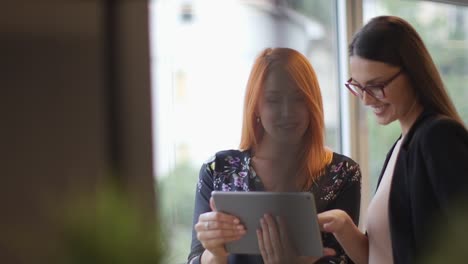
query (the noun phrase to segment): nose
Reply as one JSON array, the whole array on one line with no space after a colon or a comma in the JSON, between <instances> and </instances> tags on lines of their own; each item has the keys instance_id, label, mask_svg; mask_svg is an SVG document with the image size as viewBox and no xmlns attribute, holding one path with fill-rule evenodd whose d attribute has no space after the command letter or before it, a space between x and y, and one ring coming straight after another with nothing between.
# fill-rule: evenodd
<instances>
[{"instance_id":1,"label":"nose","mask_svg":"<svg viewBox=\"0 0 468 264\"><path fill-rule=\"evenodd\" d=\"M282 101L283 102L281 106L281 115L284 117L289 117L289 116L292 112L293 102L287 98L285 96Z\"/></svg>"}]
</instances>

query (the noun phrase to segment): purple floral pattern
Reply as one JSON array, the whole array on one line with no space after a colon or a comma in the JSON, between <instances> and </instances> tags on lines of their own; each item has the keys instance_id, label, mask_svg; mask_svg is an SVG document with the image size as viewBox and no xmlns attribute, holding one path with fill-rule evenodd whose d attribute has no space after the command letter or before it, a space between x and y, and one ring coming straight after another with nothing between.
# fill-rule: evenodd
<instances>
[{"instance_id":1,"label":"purple floral pattern","mask_svg":"<svg viewBox=\"0 0 468 264\"><path fill-rule=\"evenodd\" d=\"M201 213L211 210L209 206L209 199L213 190L222 191L264 191L264 187L259 177L251 165L251 155L250 151L227 150L219 152L205 163L202 168L197 186L196 206L200 209L196 212L194 220ZM315 202L318 212L321 212L337 208L346 211L351 217L356 224L359 220L361 177L359 165L349 158L334 152L332 161L325 169L323 175L316 180L309 191L314 194ZM324 246L332 248L337 252L336 256L322 258L317 263L352 263L332 234L326 233L322 233L322 237ZM197 248L197 252L191 252L191 255L200 254L203 250L195 236L192 244Z\"/></svg>"},{"instance_id":2,"label":"purple floral pattern","mask_svg":"<svg viewBox=\"0 0 468 264\"><path fill-rule=\"evenodd\" d=\"M240 156L228 155L222 158L214 156L207 163L206 169L209 174L213 175L213 189L224 191L254 191L259 189L253 187L261 185L261 181L250 163L251 159L249 151L239 152L234 152ZM317 184L309 191L313 192L313 189L318 187L324 195L320 196L319 199L327 201L335 200L340 191L347 182L356 182L360 184L361 176L359 165L351 160L347 159L332 163L328 165L324 174L328 180L328 184ZM202 185L199 181L198 186L198 191L200 191Z\"/></svg>"}]
</instances>

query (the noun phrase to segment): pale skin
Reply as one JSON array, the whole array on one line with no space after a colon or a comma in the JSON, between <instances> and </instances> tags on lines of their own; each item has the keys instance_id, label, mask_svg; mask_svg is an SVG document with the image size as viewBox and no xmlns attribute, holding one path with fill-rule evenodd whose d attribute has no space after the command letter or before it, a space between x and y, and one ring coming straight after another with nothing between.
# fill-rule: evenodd
<instances>
[{"instance_id":1,"label":"pale skin","mask_svg":"<svg viewBox=\"0 0 468 264\"><path fill-rule=\"evenodd\" d=\"M381 99L377 99L364 92L363 97L361 99L364 105L372 109L379 124L385 125L395 121L399 122L403 136L407 133L423 110L422 104L420 104L407 76L403 72L400 76L385 87L385 98ZM368 263L369 253L369 244L367 236L359 230L347 213L341 210L331 210L318 215L319 222L323 231L333 233L336 238L350 258L357 264L363 264ZM375 84L384 82L401 69L391 65L376 61L369 60L358 56L350 56L350 70L352 79L363 87L367 85Z\"/></svg>"},{"instance_id":2,"label":"pale skin","mask_svg":"<svg viewBox=\"0 0 468 264\"><path fill-rule=\"evenodd\" d=\"M264 132L263 137L255 151L252 161L255 170L261 179L266 191L290 191L295 190L295 179L304 175L297 175L298 161L296 157L301 145L302 139L309 125L309 113L299 89L289 77L282 70L274 69L272 73L266 78L264 93L259 103L256 115L260 118ZM274 219L271 215L265 215L260 221L261 229L257 230L260 251L265 264L295 263L300 264L313 263L319 259L316 257L301 257L296 255L289 241L285 225L281 218ZM326 249L324 255L335 255L334 249Z\"/></svg>"},{"instance_id":3,"label":"pale skin","mask_svg":"<svg viewBox=\"0 0 468 264\"><path fill-rule=\"evenodd\" d=\"M258 125L262 125L264 133L262 138L254 152L252 160L252 165L261 179L266 191L286 191L295 189L295 177L302 177L293 171L298 167L297 155L303 136L309 125L309 117L308 110L303 100L299 90L288 76L281 70L274 68L266 79L265 88L257 108L256 115L261 121ZM214 204L211 199L210 204L213 211L200 215L199 220L195 227L197 237L205 249L202 255L201 262L204 264L227 263L228 252L226 252L224 245L228 242L240 239L246 232L243 226L239 224L239 219L233 216L217 212ZM261 229L257 230L260 251L265 264L312 264L319 258L313 257L300 257L296 255L290 245L284 223L279 219L274 219L269 215L265 215L260 221ZM326 248L323 255L336 255L335 250Z\"/></svg>"},{"instance_id":4,"label":"pale skin","mask_svg":"<svg viewBox=\"0 0 468 264\"><path fill-rule=\"evenodd\" d=\"M205 249L205 250L202 254L201 263L205 264L216 264L227 263L227 259L228 253L225 248L226 243L240 239L246 232L244 226L240 224L239 219L231 215L218 212L217 211L212 197L210 201L212 212L208 212L200 215L198 223L194 225L197 233L197 237Z\"/></svg>"},{"instance_id":5,"label":"pale skin","mask_svg":"<svg viewBox=\"0 0 468 264\"><path fill-rule=\"evenodd\" d=\"M388 124L394 121L398 121L403 135L407 133L417 118L423 110L423 108L411 86L408 76L404 72L389 84L385 89L386 97L379 100L365 93L362 99L363 104L373 110L378 123L384 125ZM390 76L400 70L400 67L393 66L385 63L365 59L358 56L352 56L350 59L350 70L352 78L361 85L373 84L385 81Z\"/></svg>"}]
</instances>

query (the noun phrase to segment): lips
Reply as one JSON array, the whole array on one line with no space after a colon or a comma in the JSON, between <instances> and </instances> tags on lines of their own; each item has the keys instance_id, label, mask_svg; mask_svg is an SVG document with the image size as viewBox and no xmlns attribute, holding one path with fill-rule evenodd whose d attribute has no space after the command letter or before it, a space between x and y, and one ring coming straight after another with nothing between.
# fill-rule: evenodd
<instances>
[{"instance_id":1,"label":"lips","mask_svg":"<svg viewBox=\"0 0 468 264\"><path fill-rule=\"evenodd\" d=\"M277 127L284 129L290 129L295 127L298 125L295 123L285 123L281 124L277 124Z\"/></svg>"}]
</instances>

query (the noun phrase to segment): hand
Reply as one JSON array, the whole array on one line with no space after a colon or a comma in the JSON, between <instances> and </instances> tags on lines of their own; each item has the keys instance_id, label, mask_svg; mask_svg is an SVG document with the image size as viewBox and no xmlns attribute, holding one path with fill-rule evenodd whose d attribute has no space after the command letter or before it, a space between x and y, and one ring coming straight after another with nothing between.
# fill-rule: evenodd
<instances>
[{"instance_id":1,"label":"hand","mask_svg":"<svg viewBox=\"0 0 468 264\"><path fill-rule=\"evenodd\" d=\"M200 215L198 221L194 226L198 239L206 250L216 257L224 257L228 255L228 253L225 248L225 244L240 239L246 232L245 227L240 223L239 219L234 216L216 211L213 199L211 197L210 202L212 212L208 212Z\"/></svg>"},{"instance_id":2,"label":"hand","mask_svg":"<svg viewBox=\"0 0 468 264\"><path fill-rule=\"evenodd\" d=\"M360 231L351 218L346 212L342 210L335 209L318 214L318 220L322 230L333 234L349 257L356 263L367 263L369 258L368 247L368 237Z\"/></svg>"},{"instance_id":3,"label":"hand","mask_svg":"<svg viewBox=\"0 0 468 264\"><path fill-rule=\"evenodd\" d=\"M257 230L257 236L262 257L265 264L287 264L285 263L308 264L313 263L320 258L314 257L298 256L295 250L289 240L287 233L287 228L282 218L280 217L276 217L277 224L271 215L265 215L260 221L261 229ZM324 251L324 255L334 255L337 253L332 249L326 248Z\"/></svg>"},{"instance_id":4,"label":"hand","mask_svg":"<svg viewBox=\"0 0 468 264\"><path fill-rule=\"evenodd\" d=\"M336 236L339 236L348 225L353 223L353 222L349 215L345 211L337 209L326 211L318 214L318 221L322 231L332 233Z\"/></svg>"}]
</instances>

